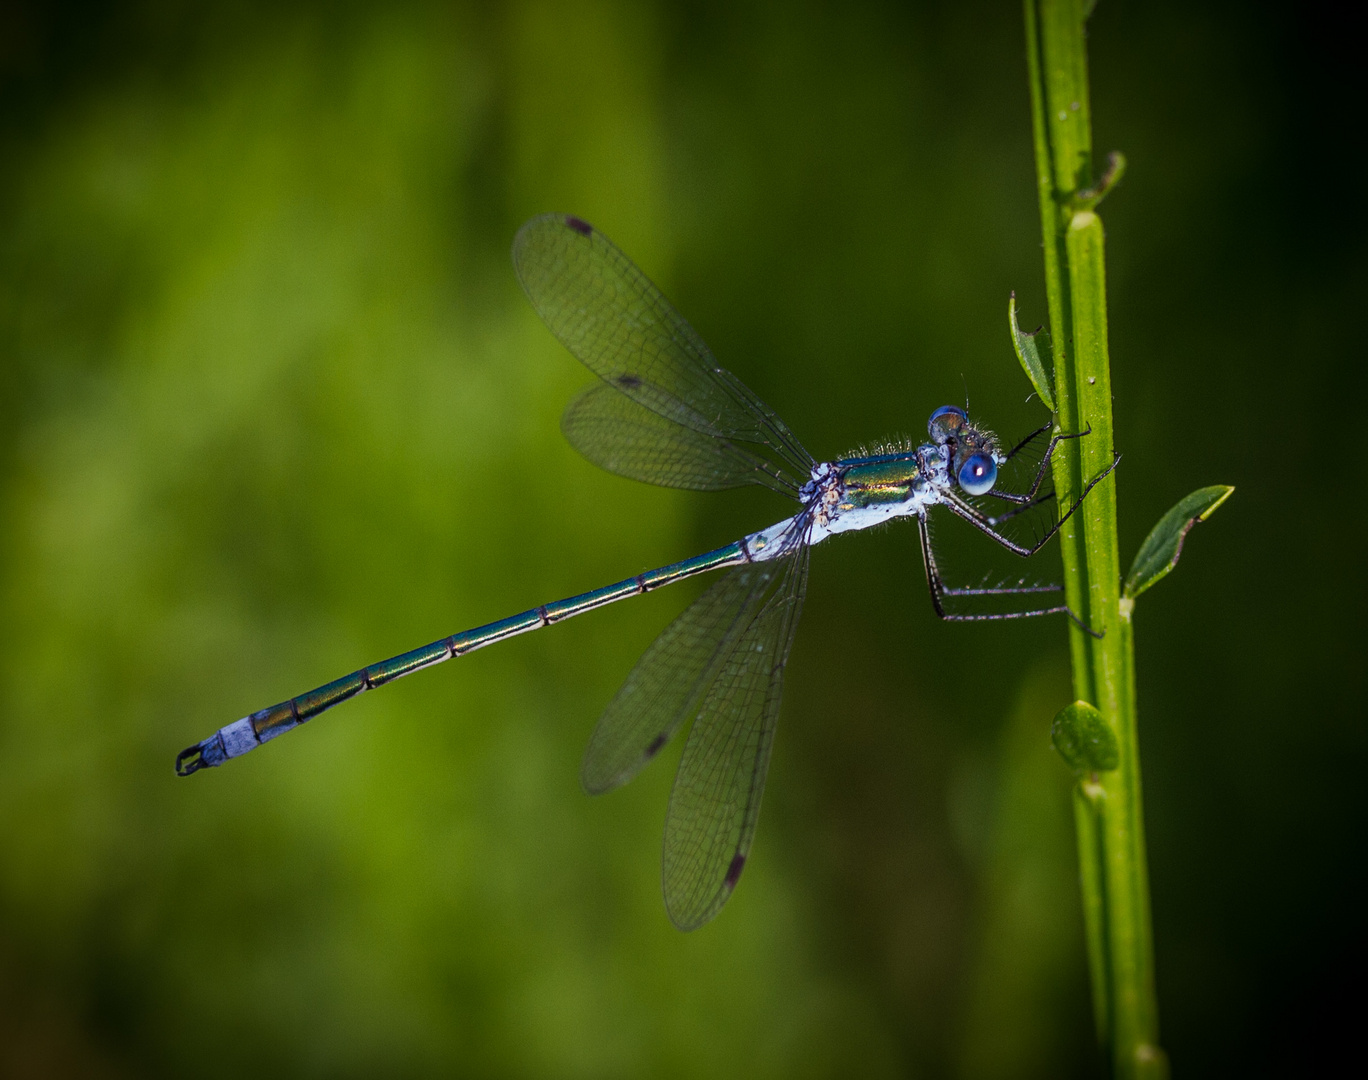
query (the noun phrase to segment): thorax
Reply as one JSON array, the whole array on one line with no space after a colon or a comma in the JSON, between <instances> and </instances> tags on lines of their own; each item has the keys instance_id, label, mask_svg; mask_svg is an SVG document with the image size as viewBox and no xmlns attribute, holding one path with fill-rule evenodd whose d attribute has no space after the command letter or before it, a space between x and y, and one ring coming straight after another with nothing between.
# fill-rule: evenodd
<instances>
[{"instance_id":1,"label":"thorax","mask_svg":"<svg viewBox=\"0 0 1368 1080\"><path fill-rule=\"evenodd\" d=\"M913 450L863 457L843 459L818 466L814 471L808 505L813 509L813 543L838 532L864 529L895 517L919 514L938 499L938 488L943 485L946 466L942 449L928 444Z\"/></svg>"},{"instance_id":2,"label":"thorax","mask_svg":"<svg viewBox=\"0 0 1368 1080\"><path fill-rule=\"evenodd\" d=\"M880 455L845 458L815 466L810 480L800 491L805 512L747 537L746 546L751 561L765 561L788 553L793 526L806 522L808 543L814 545L835 534L868 528L899 517L923 514L926 508L940 501L942 492L948 485L948 455L943 447L927 443L915 449Z\"/></svg>"}]
</instances>

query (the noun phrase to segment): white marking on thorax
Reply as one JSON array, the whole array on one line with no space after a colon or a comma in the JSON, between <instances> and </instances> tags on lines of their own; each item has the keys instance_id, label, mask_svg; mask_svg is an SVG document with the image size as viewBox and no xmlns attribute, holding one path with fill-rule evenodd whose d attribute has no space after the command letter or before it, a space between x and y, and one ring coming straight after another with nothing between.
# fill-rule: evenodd
<instances>
[{"instance_id":1,"label":"white marking on thorax","mask_svg":"<svg viewBox=\"0 0 1368 1080\"><path fill-rule=\"evenodd\" d=\"M829 537L845 532L863 530L900 517L920 515L929 506L938 501L934 491L929 490L914 492L905 502L844 509L838 504L825 521L815 519L810 536L810 543L814 545Z\"/></svg>"},{"instance_id":2,"label":"white marking on thorax","mask_svg":"<svg viewBox=\"0 0 1368 1080\"><path fill-rule=\"evenodd\" d=\"M813 468L811 480L802 493L805 503L812 511L808 543L813 546L838 533L863 530L900 517L922 515L927 508L940 502L942 497L934 482L913 490L908 499L900 503L882 504L858 508L844 504L844 492L839 470L834 463L821 463ZM768 561L788 553L792 548L782 540L802 515L798 515L745 538L745 547L753 562ZM933 467L943 463L933 460Z\"/></svg>"}]
</instances>

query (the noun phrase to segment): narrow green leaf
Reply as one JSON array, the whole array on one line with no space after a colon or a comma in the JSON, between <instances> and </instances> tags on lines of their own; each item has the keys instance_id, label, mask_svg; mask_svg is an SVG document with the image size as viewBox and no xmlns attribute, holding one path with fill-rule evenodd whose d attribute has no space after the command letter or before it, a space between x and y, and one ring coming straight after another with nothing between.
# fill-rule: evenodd
<instances>
[{"instance_id":1,"label":"narrow green leaf","mask_svg":"<svg viewBox=\"0 0 1368 1080\"><path fill-rule=\"evenodd\" d=\"M1055 411L1055 401L1052 384L1048 373L1053 364L1052 348L1050 335L1042 327L1030 333L1021 331L1016 314L1015 295L1013 291L1009 300L1009 324L1014 347L1018 359L1040 399L1051 411Z\"/></svg>"},{"instance_id":2,"label":"narrow green leaf","mask_svg":"<svg viewBox=\"0 0 1368 1080\"><path fill-rule=\"evenodd\" d=\"M1187 534L1194 525L1207 519L1236 490L1231 485L1214 485L1198 489L1180 501L1161 518L1143 543L1124 582L1123 597L1132 600L1168 574L1179 561Z\"/></svg>"},{"instance_id":3,"label":"narrow green leaf","mask_svg":"<svg viewBox=\"0 0 1368 1080\"><path fill-rule=\"evenodd\" d=\"M1072 769L1084 773L1114 770L1119 762L1119 747L1114 733L1100 712L1088 702L1080 700L1061 709L1054 719L1051 730L1052 743L1061 756Z\"/></svg>"}]
</instances>

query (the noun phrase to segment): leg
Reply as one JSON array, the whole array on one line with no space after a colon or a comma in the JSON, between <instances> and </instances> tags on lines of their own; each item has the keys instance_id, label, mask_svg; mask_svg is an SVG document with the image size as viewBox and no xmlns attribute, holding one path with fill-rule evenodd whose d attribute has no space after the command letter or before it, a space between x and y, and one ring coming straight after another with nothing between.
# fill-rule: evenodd
<instances>
[{"instance_id":1,"label":"leg","mask_svg":"<svg viewBox=\"0 0 1368 1080\"><path fill-rule=\"evenodd\" d=\"M942 581L931 544L926 518L918 515L919 536L932 603L938 617L947 621L997 621L1055 614L1065 614L1084 631L1095 637L1102 637L1085 625L1067 605L1013 612L966 614L948 612L944 605L944 598L948 596L1002 595L1037 594L1062 591L1062 587L1053 585L1020 587L972 588L947 588Z\"/></svg>"},{"instance_id":2,"label":"leg","mask_svg":"<svg viewBox=\"0 0 1368 1080\"><path fill-rule=\"evenodd\" d=\"M1052 491L1047 494L1036 498L1029 502L1018 505L1002 514L985 518L989 524L996 526L1040 505L1052 501L1056 498L1056 494Z\"/></svg>"},{"instance_id":3,"label":"leg","mask_svg":"<svg viewBox=\"0 0 1368 1080\"><path fill-rule=\"evenodd\" d=\"M1053 420L1047 422L1040 428L1030 433L1006 454L1007 460L1011 460L1015 455L1042 435L1049 431L1053 424Z\"/></svg>"},{"instance_id":4,"label":"leg","mask_svg":"<svg viewBox=\"0 0 1368 1080\"><path fill-rule=\"evenodd\" d=\"M1110 465L1089 483L1075 502L1035 544L1029 547L1018 544L1002 534L994 527L997 520L988 518L953 494L946 494L943 502L955 513L989 536L1002 546L1020 556L1027 557L1037 552L1061 527L1078 508L1091 490L1114 470L1120 459L1118 453Z\"/></svg>"},{"instance_id":5,"label":"leg","mask_svg":"<svg viewBox=\"0 0 1368 1080\"><path fill-rule=\"evenodd\" d=\"M1023 504L1029 503L1035 496L1038 491L1058 444L1063 441L1089 435L1091 430L1090 424L1086 431L1070 434L1058 435L1052 438L1048 445L1035 477L1028 491L1022 494L989 490L986 494L1012 503ZM1008 460L1032 441L1049 428L1048 424L1030 435L1015 447L1006 455Z\"/></svg>"}]
</instances>

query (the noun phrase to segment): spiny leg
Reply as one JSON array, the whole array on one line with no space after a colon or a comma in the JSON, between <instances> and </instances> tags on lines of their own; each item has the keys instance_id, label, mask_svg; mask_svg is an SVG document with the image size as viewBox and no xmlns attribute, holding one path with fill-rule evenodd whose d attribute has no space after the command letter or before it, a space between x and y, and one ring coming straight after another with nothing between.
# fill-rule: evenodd
<instances>
[{"instance_id":1,"label":"spiny leg","mask_svg":"<svg viewBox=\"0 0 1368 1080\"><path fill-rule=\"evenodd\" d=\"M972 614L951 612L945 608L944 597L963 596L1037 594L1062 591L1061 585L979 588L951 588L944 585L932 548L927 521L924 516L918 516L919 537L933 608L941 619L948 621L998 621L1064 613L1084 631L1095 637L1102 636L1091 630L1067 605L1011 612L983 613Z\"/></svg>"},{"instance_id":2,"label":"spiny leg","mask_svg":"<svg viewBox=\"0 0 1368 1080\"><path fill-rule=\"evenodd\" d=\"M1052 457L1059 443L1066 440L1084 437L1092 432L1090 424L1083 432L1057 435L1052 438L1047 447L1032 483L1025 493L1015 493L993 490L985 494L1016 504L1028 504L1034 499L1038 491L1051 462ZM1049 428L1049 424L1032 433L1009 452L1006 456L1008 460L1042 433Z\"/></svg>"},{"instance_id":3,"label":"spiny leg","mask_svg":"<svg viewBox=\"0 0 1368 1080\"><path fill-rule=\"evenodd\" d=\"M1054 535L1079 507L1090 491L1114 470L1120 459L1120 455L1116 454L1111 464L1101 473L1088 483L1084 490L1065 513L1039 539L1034 545L1027 547L1017 543L1001 533L994 527L995 519L988 518L953 494L945 494L944 505L1010 551L1023 557L1028 557L1036 553Z\"/></svg>"},{"instance_id":4,"label":"spiny leg","mask_svg":"<svg viewBox=\"0 0 1368 1080\"><path fill-rule=\"evenodd\" d=\"M1047 422L1039 428L1030 433L1010 450L1006 453L1006 459L1011 460L1015 455L1033 442L1042 435L1049 431L1053 425L1053 420Z\"/></svg>"},{"instance_id":5,"label":"spiny leg","mask_svg":"<svg viewBox=\"0 0 1368 1080\"><path fill-rule=\"evenodd\" d=\"M1002 514L985 518L989 523L996 526L1034 508L1055 500L1056 494L1052 491L1028 502L1016 506Z\"/></svg>"}]
</instances>

